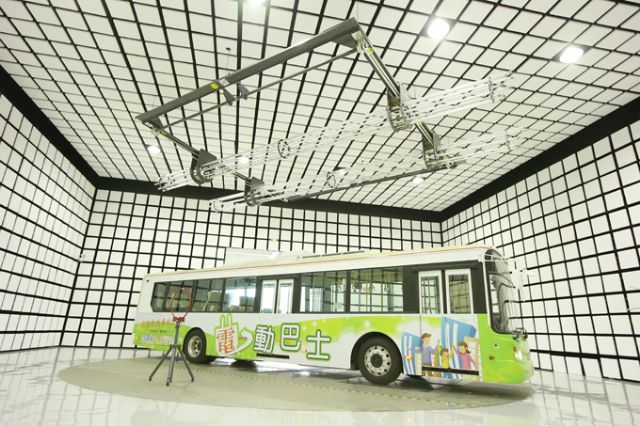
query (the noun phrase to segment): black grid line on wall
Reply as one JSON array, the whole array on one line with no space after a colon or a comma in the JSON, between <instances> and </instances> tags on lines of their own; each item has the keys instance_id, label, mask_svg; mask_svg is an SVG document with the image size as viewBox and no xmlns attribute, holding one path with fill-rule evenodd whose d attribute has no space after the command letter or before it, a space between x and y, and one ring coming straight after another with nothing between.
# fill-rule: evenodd
<instances>
[{"instance_id":1,"label":"black grid line on wall","mask_svg":"<svg viewBox=\"0 0 640 426\"><path fill-rule=\"evenodd\" d=\"M82 174L45 138L30 123L5 97L0 96L0 333L0 351L45 347L59 344L89 216L89 211L95 190Z\"/></svg>"},{"instance_id":2,"label":"black grid line on wall","mask_svg":"<svg viewBox=\"0 0 640 426\"><path fill-rule=\"evenodd\" d=\"M490 243L507 255L523 261L535 275L521 293L521 316L525 327L531 331L530 338L537 366L544 369L630 380L640 381L639 333L640 323L640 120L567 157L445 221L443 225L443 244Z\"/></svg>"},{"instance_id":3,"label":"black grid line on wall","mask_svg":"<svg viewBox=\"0 0 640 426\"><path fill-rule=\"evenodd\" d=\"M222 266L226 248L234 248L281 251L303 251L320 254L360 250L382 251L415 249L441 245L440 223L384 217L294 209L266 206L227 213L212 212L207 201L127 192L98 190L88 225L84 248L87 258L79 267L62 344L72 346L133 347L131 334L142 276L148 273L173 270Z\"/></svg>"},{"instance_id":4,"label":"black grid line on wall","mask_svg":"<svg viewBox=\"0 0 640 426\"><path fill-rule=\"evenodd\" d=\"M224 214L210 213L205 201L116 191L100 191L93 197L94 189L4 98L0 98L1 168L0 231L1 277L0 288L0 351L53 345L131 347L130 334L140 279L146 272L218 266L224 261L226 247L284 250L306 250L319 253L364 249L394 250L441 245L442 235L446 244L489 242L507 254L524 259L539 276L524 290L523 321L532 334L536 364L542 368L640 381L638 362L638 318L640 274L638 264L640 186L638 168L638 122L536 173L445 222L443 234L438 223L349 214L270 207ZM79 252L86 251L85 261L77 266Z\"/></svg>"}]
</instances>

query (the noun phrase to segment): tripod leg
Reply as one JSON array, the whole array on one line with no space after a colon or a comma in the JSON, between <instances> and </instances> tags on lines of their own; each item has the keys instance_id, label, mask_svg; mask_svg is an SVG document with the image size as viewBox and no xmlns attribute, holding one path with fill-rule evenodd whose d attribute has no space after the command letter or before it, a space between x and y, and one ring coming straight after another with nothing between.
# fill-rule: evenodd
<instances>
[{"instance_id":1,"label":"tripod leg","mask_svg":"<svg viewBox=\"0 0 640 426\"><path fill-rule=\"evenodd\" d=\"M187 361L184 356L182 349L178 348L179 355L183 362L191 378L192 383L194 380L194 376L188 362Z\"/></svg>"},{"instance_id":2,"label":"tripod leg","mask_svg":"<svg viewBox=\"0 0 640 426\"><path fill-rule=\"evenodd\" d=\"M175 363L176 352L179 346L175 345L171 345L171 356L169 368L166 385L168 386L172 382Z\"/></svg>"},{"instance_id":3,"label":"tripod leg","mask_svg":"<svg viewBox=\"0 0 640 426\"><path fill-rule=\"evenodd\" d=\"M154 369L149 377L149 381L151 381L154 375L168 356L171 349L170 349L165 353L164 353L161 359Z\"/></svg>"}]
</instances>

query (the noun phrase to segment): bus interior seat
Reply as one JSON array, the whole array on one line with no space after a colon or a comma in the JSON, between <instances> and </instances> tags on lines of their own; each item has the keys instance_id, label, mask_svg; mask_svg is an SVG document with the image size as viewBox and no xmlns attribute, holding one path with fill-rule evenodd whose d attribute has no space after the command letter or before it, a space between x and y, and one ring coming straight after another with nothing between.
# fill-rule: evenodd
<instances>
[{"instance_id":1,"label":"bus interior seat","mask_svg":"<svg viewBox=\"0 0 640 426\"><path fill-rule=\"evenodd\" d=\"M211 290L207 292L207 297L206 301L203 306L202 309L203 312L206 311L208 306L211 305L208 310L210 312L212 312L216 310L216 306L219 303L215 302L216 298L219 300L219 291L215 290Z\"/></svg>"}]
</instances>

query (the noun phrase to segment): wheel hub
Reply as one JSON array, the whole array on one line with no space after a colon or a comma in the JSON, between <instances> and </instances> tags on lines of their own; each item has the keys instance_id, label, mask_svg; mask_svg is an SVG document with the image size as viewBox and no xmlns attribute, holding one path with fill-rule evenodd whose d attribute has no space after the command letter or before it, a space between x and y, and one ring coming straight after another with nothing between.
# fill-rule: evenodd
<instances>
[{"instance_id":1,"label":"wheel hub","mask_svg":"<svg viewBox=\"0 0 640 426\"><path fill-rule=\"evenodd\" d=\"M377 353L376 353L372 355L371 359L371 363L374 367L378 368L382 366L383 362L383 358Z\"/></svg>"},{"instance_id":2,"label":"wheel hub","mask_svg":"<svg viewBox=\"0 0 640 426\"><path fill-rule=\"evenodd\" d=\"M366 350L364 358L366 369L372 374L378 376L382 376L388 373L391 367L391 354L385 347L376 345L369 348Z\"/></svg>"},{"instance_id":3,"label":"wheel hub","mask_svg":"<svg viewBox=\"0 0 640 426\"><path fill-rule=\"evenodd\" d=\"M199 336L193 336L189 341L187 349L189 354L191 358L197 358L200 354L202 347L202 342Z\"/></svg>"}]
</instances>

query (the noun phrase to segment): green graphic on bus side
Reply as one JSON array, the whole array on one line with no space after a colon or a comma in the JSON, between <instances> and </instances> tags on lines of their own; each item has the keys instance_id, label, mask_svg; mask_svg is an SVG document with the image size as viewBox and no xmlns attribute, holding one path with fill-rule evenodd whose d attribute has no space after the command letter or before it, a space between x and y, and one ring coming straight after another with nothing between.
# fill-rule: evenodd
<instances>
[{"instance_id":1,"label":"green graphic on bus side","mask_svg":"<svg viewBox=\"0 0 640 426\"><path fill-rule=\"evenodd\" d=\"M282 352L296 353L303 352L307 359L318 361L329 361L331 357L328 346L344 335L360 335L374 330L392 336L400 334L404 323L417 320L414 316L385 317L369 316L360 316L325 318L318 318L297 322L284 322L276 325L258 324L253 331L235 321L232 312L220 316L219 325L213 328L213 334L205 332L208 355L219 356L231 356L254 360L258 353L273 353L277 344ZM174 324L169 321L150 321L135 323L134 328L134 344L156 350L167 350L173 338ZM179 342L181 345L190 328L190 324L184 324L180 330Z\"/></svg>"},{"instance_id":2,"label":"green graphic on bus side","mask_svg":"<svg viewBox=\"0 0 640 426\"><path fill-rule=\"evenodd\" d=\"M273 352L275 340L275 333L271 325L267 325L257 324L255 332L255 338L254 342L253 349L256 353L265 353L270 354Z\"/></svg>"},{"instance_id":3,"label":"green graphic on bus side","mask_svg":"<svg viewBox=\"0 0 640 426\"><path fill-rule=\"evenodd\" d=\"M331 338L328 336L323 336L321 330L315 330L315 335L307 336L306 341L314 344L314 351L307 350L306 357L307 359L327 361L331 360L330 354L322 352L322 344L331 342Z\"/></svg>"},{"instance_id":4,"label":"green graphic on bus side","mask_svg":"<svg viewBox=\"0 0 640 426\"><path fill-rule=\"evenodd\" d=\"M258 359L260 354L300 354L311 363L329 363L338 353L343 360L359 337L371 332L381 333L395 340L403 360L403 371L408 374L426 375L445 378L461 377L442 369L467 369L478 373L465 375L467 379L507 383L521 383L529 378L533 373L526 339L514 339L513 334L500 334L491 330L487 314L419 317L415 315L390 316L386 315L347 315L339 317L312 318L302 321L271 324L257 323L252 330L237 320L244 317L228 313L220 315L218 325L211 328L212 333L205 332L208 356L229 356L241 359ZM175 328L171 321L148 321L134 324L134 344L148 348L166 351L172 341ZM181 344L192 325L186 324L180 328L179 343ZM516 362L515 353L520 353L521 362ZM442 371L429 372L433 367Z\"/></svg>"},{"instance_id":5,"label":"green graphic on bus side","mask_svg":"<svg viewBox=\"0 0 640 426\"><path fill-rule=\"evenodd\" d=\"M229 356L236 353L240 353L249 347L253 341L253 334L246 328L240 329L238 323L233 321L232 313L220 315L220 325L214 329L216 355Z\"/></svg>"},{"instance_id":6,"label":"green graphic on bus side","mask_svg":"<svg viewBox=\"0 0 640 426\"><path fill-rule=\"evenodd\" d=\"M493 331L490 327L487 314L478 314L478 321L479 331L482 336L488 336L480 340L481 348L481 360L483 367L483 380L488 382L509 383L521 383L529 379L533 373L533 368L530 358L530 354L527 341L521 338L516 340L512 334L500 334ZM521 352L523 358L521 362L514 362L515 358L514 356L517 351Z\"/></svg>"},{"instance_id":7,"label":"green graphic on bus side","mask_svg":"<svg viewBox=\"0 0 640 426\"><path fill-rule=\"evenodd\" d=\"M280 346L281 350L288 352L297 352L301 349L300 332L300 328L299 324L295 323L282 323L280 327Z\"/></svg>"},{"instance_id":8,"label":"green graphic on bus side","mask_svg":"<svg viewBox=\"0 0 640 426\"><path fill-rule=\"evenodd\" d=\"M163 321L148 321L134 324L134 344L156 350L168 350L169 346L173 342L175 331L175 324L170 321L167 320ZM188 330L184 327L181 327L178 340L181 344Z\"/></svg>"}]
</instances>

